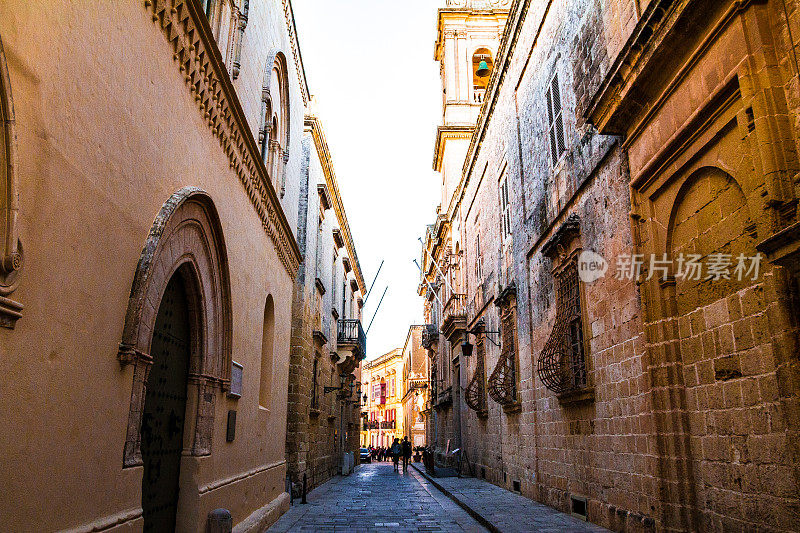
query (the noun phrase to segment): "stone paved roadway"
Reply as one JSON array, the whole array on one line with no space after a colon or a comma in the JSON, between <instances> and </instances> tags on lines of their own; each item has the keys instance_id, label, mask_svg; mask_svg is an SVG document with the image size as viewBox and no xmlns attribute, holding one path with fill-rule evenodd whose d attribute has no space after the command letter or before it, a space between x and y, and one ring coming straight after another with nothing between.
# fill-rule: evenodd
<instances>
[{"instance_id":1,"label":"stone paved roadway","mask_svg":"<svg viewBox=\"0 0 800 533\"><path fill-rule=\"evenodd\" d=\"M487 531L455 503L429 483L412 468L406 473L395 473L390 463L374 463L360 466L354 473L346 477L336 477L311 492L308 496L308 504L304 505L298 502L270 528L270 532L297 532L301 531L370 533L403 532L482 532Z\"/></svg>"}]
</instances>

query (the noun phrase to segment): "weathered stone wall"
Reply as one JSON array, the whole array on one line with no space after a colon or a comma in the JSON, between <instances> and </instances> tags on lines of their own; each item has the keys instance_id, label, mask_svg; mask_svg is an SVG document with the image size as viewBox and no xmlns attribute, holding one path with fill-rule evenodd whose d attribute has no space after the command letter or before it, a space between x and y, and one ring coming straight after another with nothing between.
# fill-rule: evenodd
<instances>
[{"instance_id":1,"label":"weathered stone wall","mask_svg":"<svg viewBox=\"0 0 800 533\"><path fill-rule=\"evenodd\" d=\"M698 254L707 266L719 252L730 257L729 275L716 278L707 271L697 281L673 272L674 280L645 279L642 283L646 330L646 352L656 435L658 487L664 491L657 506L664 527L715 531L760 528L789 531L798 529L798 505L797 430L797 343L796 258L780 248L795 238L782 236L776 246L775 235L797 223L796 194L790 182L797 179L797 135L788 133L797 126L797 65L791 66L788 15L797 9L779 1L741 7L730 2L708 3L672 6L663 21L643 20L654 40L663 38L671 27L696 27L688 39L666 39L646 57L627 56L635 74L618 76L620 83L638 85L606 114L627 133L636 249L643 254ZM749 258L765 251L758 276L735 274L739 255ZM647 114L636 107L646 93L651 103ZM613 121L597 118L606 128ZM703 42L710 32L715 39Z\"/></svg>"},{"instance_id":2,"label":"weathered stone wall","mask_svg":"<svg viewBox=\"0 0 800 533\"><path fill-rule=\"evenodd\" d=\"M589 1L581 2L518 2L514 6L526 12L493 104L482 111L492 113L477 142L460 211L468 298L474 302L467 320L472 327L482 318L490 332L499 329L495 306L482 307L512 281L517 285L520 412L503 408L490 399L485 417L467 410L462 440L477 475L522 493L569 512L572 498L587 498L588 519L616 530L726 531L764 529L782 531L797 530L798 466L797 294L796 211L797 142L798 70L791 52L798 11L795 3L766 2L762 4ZM557 395L546 388L536 367L558 317L555 273L579 250L597 251L610 263L605 278L579 283L590 390L581 397ZM684 279L672 268L665 279L648 266L650 256L698 254L706 264L717 253L729 254L731 278L739 254L749 257L764 252L758 279ZM567 150L555 165L550 161L546 91L558 75ZM513 260L509 269L499 224L498 184L504 172L511 181ZM621 257L644 253L645 264L635 276L616 276ZM484 341L486 376L490 376L501 350ZM476 234L481 242L482 275L475 275ZM465 384L475 374L476 356L466 363ZM606 136L586 121L593 114ZM621 70L615 71L618 54L627 54ZM628 45L632 33L642 42Z\"/></svg>"},{"instance_id":3,"label":"weathered stone wall","mask_svg":"<svg viewBox=\"0 0 800 533\"><path fill-rule=\"evenodd\" d=\"M483 317L488 331L500 330L499 317L491 299L513 281L517 285L519 410L506 409L489 398L486 418L469 411L465 442L477 475L566 511L571 511L571 497L587 498L589 520L614 528L646 529L654 523L647 497L649 458L652 448L644 366L641 317L638 292L634 281L613 279L613 266L604 279L582 285L584 330L592 395L581 401L562 400L546 388L536 373L537 360L555 324L556 299L553 269L559 262L541 251L571 214L580 217L577 244L564 243L568 252L576 247L601 253L609 260L631 250L627 162L616 137L599 135L581 116L609 66L603 29L604 12L597 1L561 3L525 3L526 17L471 172L462 208L469 294L483 293L484 310L477 305L469 319L472 324ZM554 168L549 154L547 90L557 74L563 111L566 151ZM500 230L499 183L504 174L511 184L512 236L503 240ZM480 232L484 278L492 279L480 288L474 276L474 238ZM486 341L486 376L492 374L501 349ZM476 362L469 361L471 377ZM480 224L473 223L478 212Z\"/></svg>"}]
</instances>

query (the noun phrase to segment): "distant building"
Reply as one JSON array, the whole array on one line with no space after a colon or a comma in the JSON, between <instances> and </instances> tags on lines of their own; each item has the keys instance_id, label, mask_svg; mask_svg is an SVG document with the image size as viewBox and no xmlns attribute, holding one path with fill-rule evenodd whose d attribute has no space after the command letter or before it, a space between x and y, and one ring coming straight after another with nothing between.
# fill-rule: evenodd
<instances>
[{"instance_id":1,"label":"distant building","mask_svg":"<svg viewBox=\"0 0 800 533\"><path fill-rule=\"evenodd\" d=\"M404 436L403 393L403 348L397 348L371 361L364 363L362 367L362 389L368 395L368 399L363 409L366 431L366 440L363 445L367 445L386 447L391 445L395 437L400 439Z\"/></svg>"},{"instance_id":2,"label":"distant building","mask_svg":"<svg viewBox=\"0 0 800 533\"><path fill-rule=\"evenodd\" d=\"M402 398L405 434L409 439L414 447L427 445L426 424L427 418L430 414L429 405L429 368L430 360L422 344L422 335L425 329L426 325L412 325L409 329L403 350L403 388L404 392Z\"/></svg>"}]
</instances>

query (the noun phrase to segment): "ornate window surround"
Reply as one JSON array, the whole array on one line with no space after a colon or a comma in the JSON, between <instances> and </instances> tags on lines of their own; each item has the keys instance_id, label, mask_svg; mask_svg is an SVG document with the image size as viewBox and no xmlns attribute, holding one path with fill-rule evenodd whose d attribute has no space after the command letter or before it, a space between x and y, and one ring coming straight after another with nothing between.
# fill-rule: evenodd
<instances>
[{"instance_id":1,"label":"ornate window surround","mask_svg":"<svg viewBox=\"0 0 800 533\"><path fill-rule=\"evenodd\" d=\"M148 376L153 362L150 351L154 325L162 294L173 275L181 275L189 297L192 331L189 383L190 414L187 418L187 430L194 429L194 437L189 451L192 456L211 454L214 408L217 392L229 389L232 358L231 295L227 254L218 215L210 196L197 187L185 187L172 195L162 207L155 219L139 260L131 291L118 358L122 366L135 365L123 462L124 467L141 465L141 422Z\"/></svg>"},{"instance_id":2,"label":"ornate window surround","mask_svg":"<svg viewBox=\"0 0 800 533\"><path fill-rule=\"evenodd\" d=\"M17 287L23 262L22 250L18 233L18 218L19 210L17 172L15 117L9 74L3 48L2 40L0 38L0 326L13 329L17 320L22 317L23 305L9 298Z\"/></svg>"},{"instance_id":3,"label":"ornate window surround","mask_svg":"<svg viewBox=\"0 0 800 533\"><path fill-rule=\"evenodd\" d=\"M269 53L265 69L262 90L262 126L259 132L259 142L261 146L263 160L275 187L282 199L285 193L285 167L289 159L290 133L290 120L288 74L288 66L285 54L276 48ZM272 82L272 74L274 70L277 74L277 87Z\"/></svg>"},{"instance_id":4,"label":"ornate window surround","mask_svg":"<svg viewBox=\"0 0 800 533\"><path fill-rule=\"evenodd\" d=\"M165 38L172 47L174 61L209 128L230 160L230 166L241 182L256 212L261 220L264 231L274 243L279 257L287 273L293 278L298 270L301 256L293 231L286 217L262 160L257 141L249 125L217 47L205 13L197 0L144 0L144 7L149 12L154 23L160 27Z\"/></svg>"}]
</instances>

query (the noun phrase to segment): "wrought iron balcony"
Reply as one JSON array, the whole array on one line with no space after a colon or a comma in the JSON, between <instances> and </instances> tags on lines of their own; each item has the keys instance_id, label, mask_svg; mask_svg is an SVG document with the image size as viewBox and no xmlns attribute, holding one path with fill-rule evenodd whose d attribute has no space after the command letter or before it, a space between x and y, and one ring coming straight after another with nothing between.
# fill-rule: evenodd
<instances>
[{"instance_id":1,"label":"wrought iron balcony","mask_svg":"<svg viewBox=\"0 0 800 533\"><path fill-rule=\"evenodd\" d=\"M375 430L379 429L379 422L377 421L369 421L364 424L365 431L366 430Z\"/></svg>"},{"instance_id":2,"label":"wrought iron balcony","mask_svg":"<svg viewBox=\"0 0 800 533\"><path fill-rule=\"evenodd\" d=\"M437 342L438 342L439 330L438 326L434 324L426 324L422 332L422 338L421 343L423 348L430 349L434 348Z\"/></svg>"},{"instance_id":3,"label":"wrought iron balcony","mask_svg":"<svg viewBox=\"0 0 800 533\"><path fill-rule=\"evenodd\" d=\"M338 322L337 346L339 351L345 350L350 351L357 361L363 360L366 356L366 336L360 320L356 319L340 319Z\"/></svg>"},{"instance_id":4,"label":"wrought iron balcony","mask_svg":"<svg viewBox=\"0 0 800 533\"><path fill-rule=\"evenodd\" d=\"M393 420L389 421L384 421L380 422L380 428L383 429L395 429L396 427L396 422Z\"/></svg>"}]
</instances>

